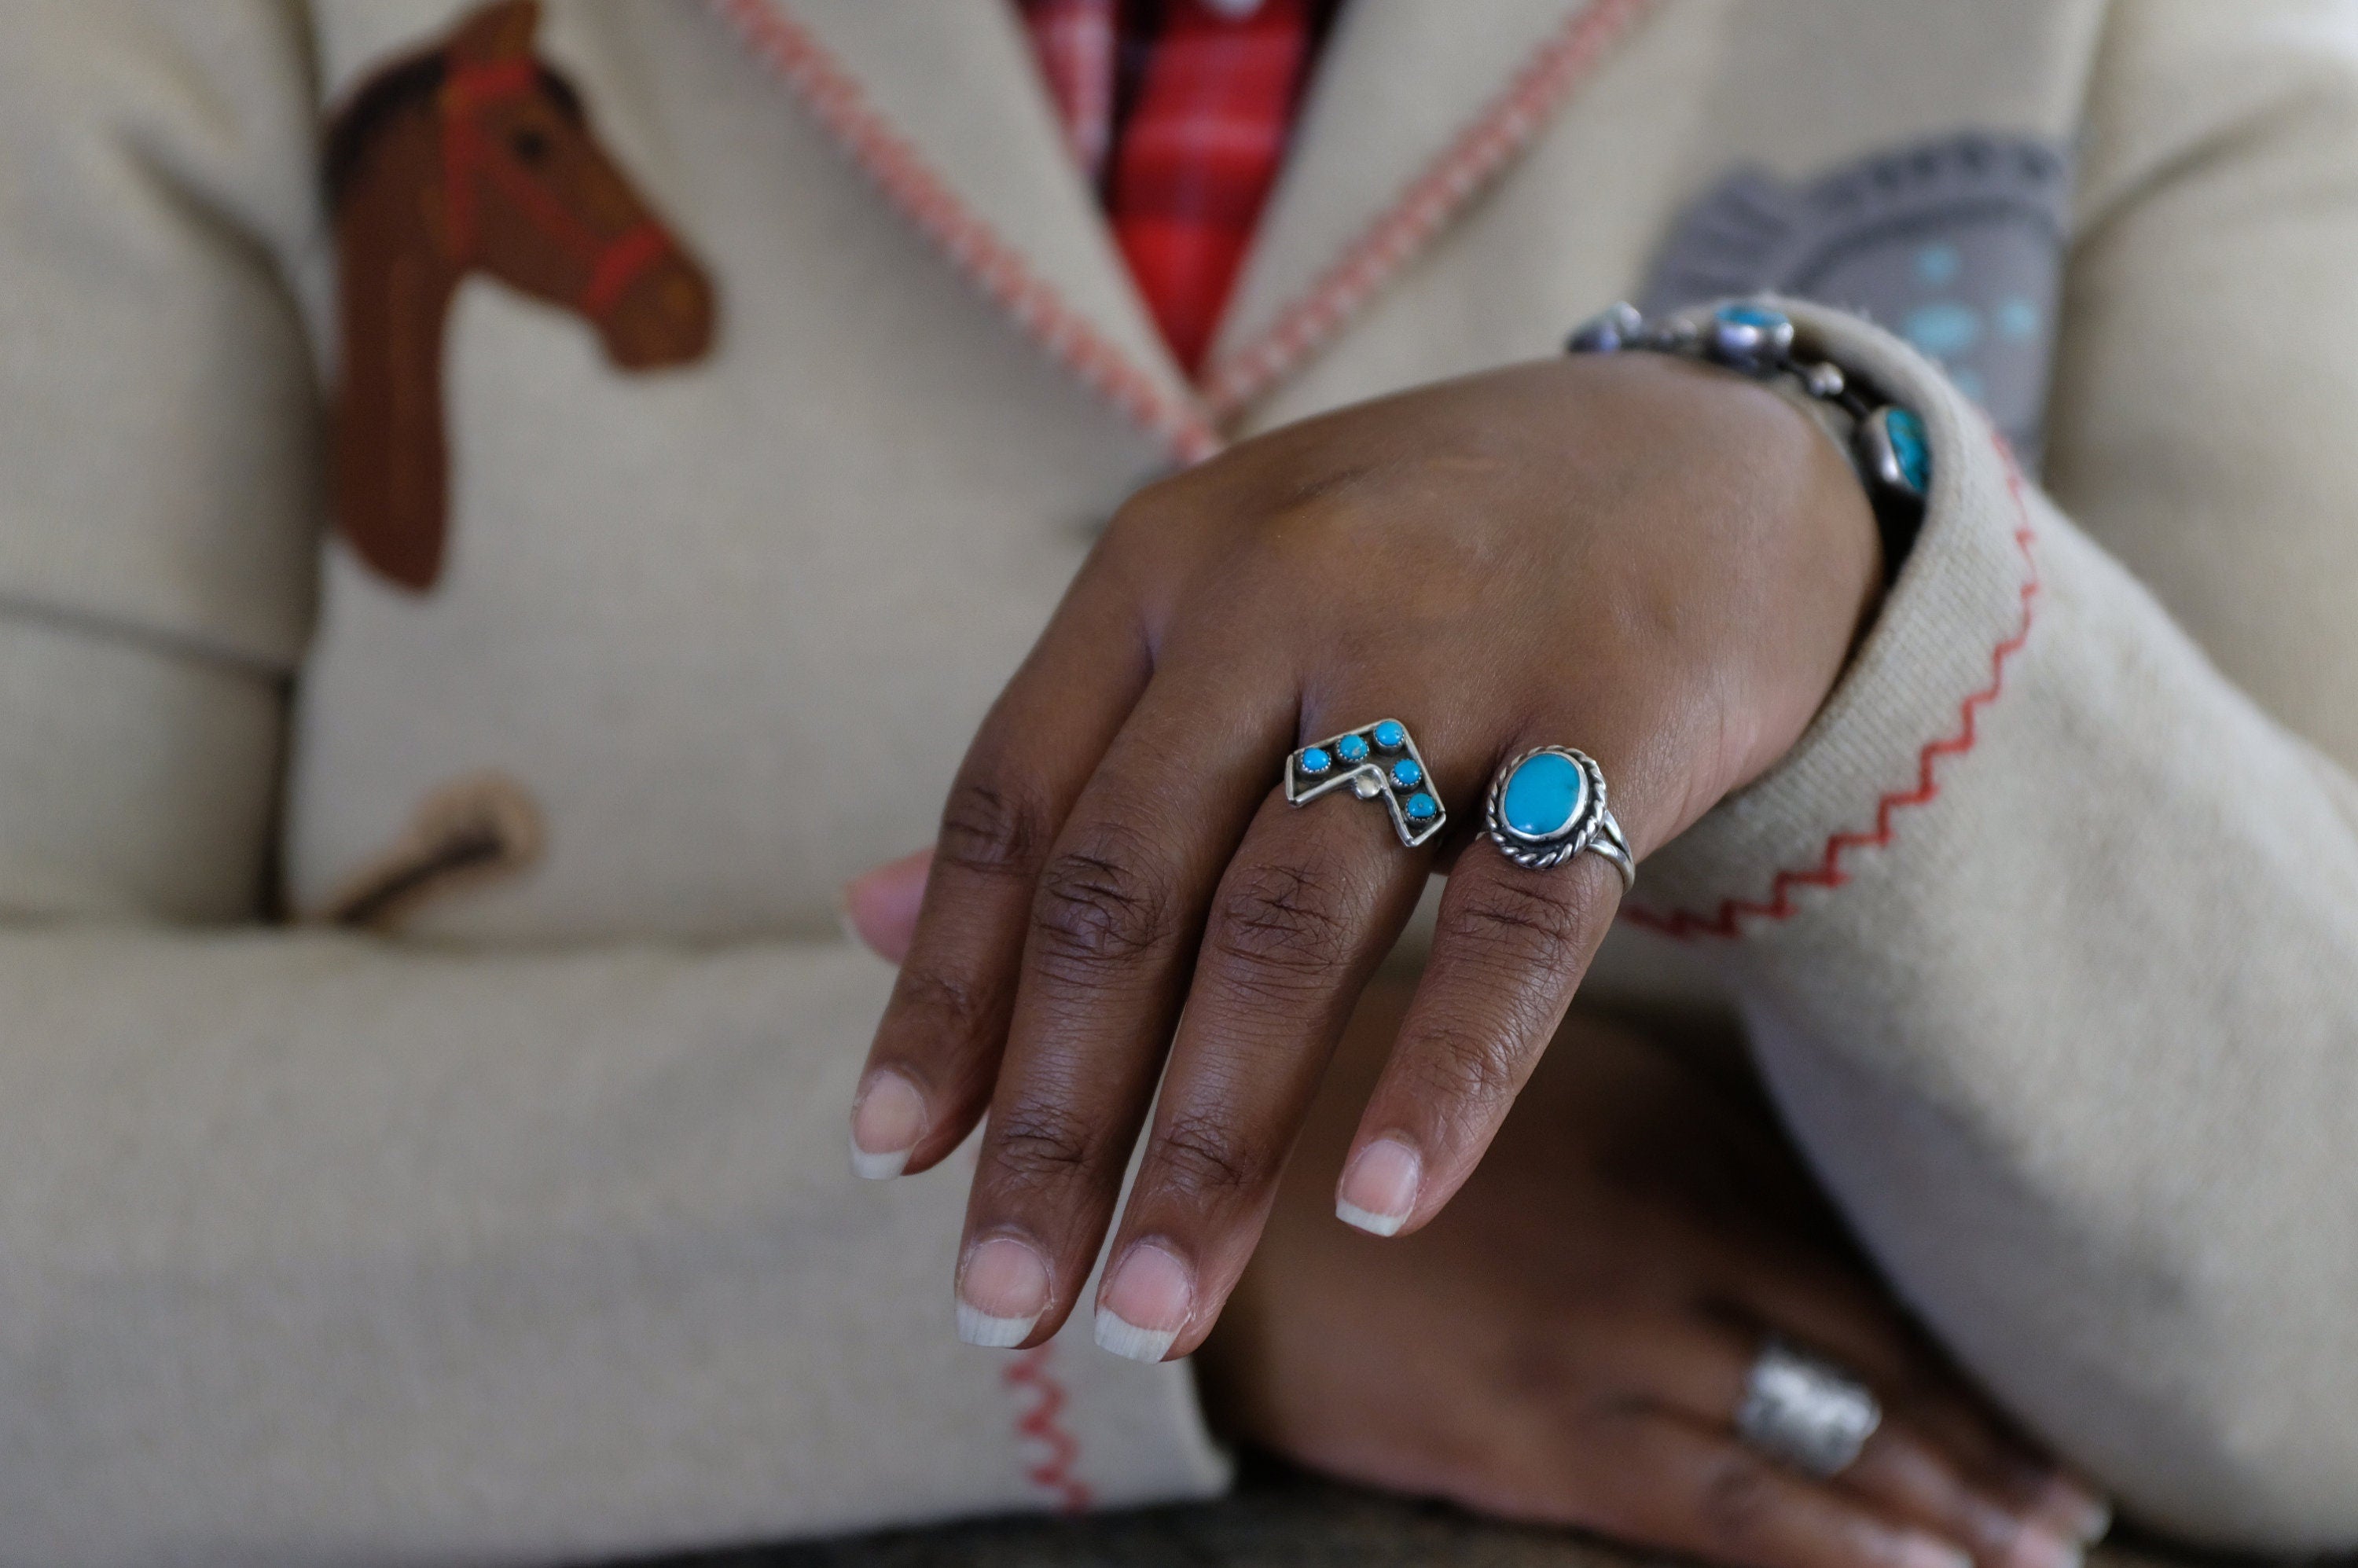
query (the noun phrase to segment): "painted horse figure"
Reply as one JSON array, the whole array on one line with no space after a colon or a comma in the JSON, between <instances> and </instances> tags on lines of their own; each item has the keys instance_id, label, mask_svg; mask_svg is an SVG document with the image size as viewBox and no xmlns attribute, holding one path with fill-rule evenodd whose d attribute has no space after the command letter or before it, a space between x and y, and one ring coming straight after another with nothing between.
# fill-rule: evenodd
<instances>
[{"instance_id":1,"label":"painted horse figure","mask_svg":"<svg viewBox=\"0 0 2358 1568\"><path fill-rule=\"evenodd\" d=\"M539 17L535 0L502 0L471 15L438 49L389 68L363 86L338 115L328 140L327 177L339 250L341 362L334 414L333 501L339 527L362 560L400 586L424 592L438 580L447 550L449 489L443 406L442 346L450 304L463 277L478 271L581 316L598 331L608 361L629 372L680 364L702 357L712 340L712 285L596 141L579 93L532 51Z\"/></svg>"}]
</instances>

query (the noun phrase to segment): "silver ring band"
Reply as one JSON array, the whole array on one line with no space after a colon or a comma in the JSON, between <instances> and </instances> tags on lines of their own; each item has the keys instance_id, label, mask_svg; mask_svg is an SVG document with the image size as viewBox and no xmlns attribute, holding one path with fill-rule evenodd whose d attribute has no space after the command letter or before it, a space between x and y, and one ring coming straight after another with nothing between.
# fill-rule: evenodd
<instances>
[{"instance_id":1,"label":"silver ring band","mask_svg":"<svg viewBox=\"0 0 2358 1568\"><path fill-rule=\"evenodd\" d=\"M1298 806L1346 786L1361 801L1383 800L1401 844L1414 849L1441 832L1448 818L1412 736L1401 721L1387 719L1295 750L1287 760L1284 792L1289 804Z\"/></svg>"},{"instance_id":2,"label":"silver ring band","mask_svg":"<svg viewBox=\"0 0 2358 1568\"><path fill-rule=\"evenodd\" d=\"M1586 852L1596 853L1619 873L1625 893L1634 887L1637 869L1624 833L1606 804L1606 786L1600 766L1585 753L1572 748L1550 746L1527 751L1506 762L1493 778L1486 810L1486 834L1507 858L1530 870L1549 870Z\"/></svg>"},{"instance_id":3,"label":"silver ring band","mask_svg":"<svg viewBox=\"0 0 2358 1568\"><path fill-rule=\"evenodd\" d=\"M1861 1382L1832 1364L1770 1337L1749 1370L1744 1398L1735 1416L1735 1431L1747 1444L1822 1479L1838 1475L1855 1462L1881 1421L1881 1407L1872 1392Z\"/></svg>"}]
</instances>

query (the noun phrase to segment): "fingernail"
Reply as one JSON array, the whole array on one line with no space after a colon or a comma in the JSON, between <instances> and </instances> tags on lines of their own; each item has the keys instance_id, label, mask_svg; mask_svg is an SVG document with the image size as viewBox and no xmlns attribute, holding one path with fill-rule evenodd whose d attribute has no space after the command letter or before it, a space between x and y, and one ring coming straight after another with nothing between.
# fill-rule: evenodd
<instances>
[{"instance_id":1,"label":"fingernail","mask_svg":"<svg viewBox=\"0 0 2358 1568\"><path fill-rule=\"evenodd\" d=\"M1974 1559L1966 1551L1941 1539L1915 1532L1900 1532L1895 1553L1895 1568L1974 1568Z\"/></svg>"},{"instance_id":2,"label":"fingernail","mask_svg":"<svg viewBox=\"0 0 2358 1568\"><path fill-rule=\"evenodd\" d=\"M2108 1533L2114 1516L2112 1506L2082 1483L2063 1475L2049 1479L2034 1510L2053 1522L2060 1530L2083 1545L2094 1545Z\"/></svg>"},{"instance_id":3,"label":"fingernail","mask_svg":"<svg viewBox=\"0 0 2358 1568\"><path fill-rule=\"evenodd\" d=\"M1394 1236L1409 1219L1421 1188L1422 1163L1417 1152L1400 1141L1385 1137L1368 1144L1352 1159L1340 1183L1336 1215L1346 1223L1379 1237Z\"/></svg>"},{"instance_id":4,"label":"fingernail","mask_svg":"<svg viewBox=\"0 0 2358 1568\"><path fill-rule=\"evenodd\" d=\"M1094 1332L1097 1344L1114 1354L1142 1362L1161 1362L1188 1321L1194 1305L1194 1284L1190 1269L1170 1251L1148 1242L1131 1247L1101 1292L1095 1314Z\"/></svg>"},{"instance_id":5,"label":"fingernail","mask_svg":"<svg viewBox=\"0 0 2358 1568\"><path fill-rule=\"evenodd\" d=\"M2004 1554L2005 1568L2082 1568L2083 1554L2080 1547L2066 1541L2045 1526L2027 1525L2017 1533Z\"/></svg>"},{"instance_id":6,"label":"fingernail","mask_svg":"<svg viewBox=\"0 0 2358 1568\"><path fill-rule=\"evenodd\" d=\"M914 1084L900 1072L885 1069L871 1074L856 1098L851 1119L851 1166L858 1177L884 1180L903 1173L927 1124L925 1098Z\"/></svg>"},{"instance_id":7,"label":"fingernail","mask_svg":"<svg viewBox=\"0 0 2358 1568\"><path fill-rule=\"evenodd\" d=\"M989 1347L1013 1347L1026 1339L1047 1306L1049 1275L1040 1256L1029 1244L1003 1236L986 1238L968 1250L958 1279L957 1314L958 1337L968 1344Z\"/></svg>"}]
</instances>

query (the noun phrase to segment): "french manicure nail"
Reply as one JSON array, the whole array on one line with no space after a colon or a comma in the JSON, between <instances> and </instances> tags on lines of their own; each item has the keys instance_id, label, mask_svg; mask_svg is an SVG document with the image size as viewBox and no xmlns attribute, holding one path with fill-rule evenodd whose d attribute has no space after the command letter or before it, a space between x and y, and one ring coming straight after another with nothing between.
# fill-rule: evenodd
<instances>
[{"instance_id":1,"label":"french manicure nail","mask_svg":"<svg viewBox=\"0 0 2358 1568\"><path fill-rule=\"evenodd\" d=\"M2059 1529L2083 1545L2095 1545L2109 1531L2114 1517L2110 1504L2082 1483L2068 1476L2058 1475L2046 1483L2036 1511L2054 1521Z\"/></svg>"},{"instance_id":2,"label":"french manicure nail","mask_svg":"<svg viewBox=\"0 0 2358 1568\"><path fill-rule=\"evenodd\" d=\"M926 1127L925 1101L913 1082L898 1072L884 1068L871 1075L854 1101L851 1126L851 1165L856 1175L868 1179L884 1179L901 1175Z\"/></svg>"},{"instance_id":3,"label":"french manicure nail","mask_svg":"<svg viewBox=\"0 0 2358 1568\"><path fill-rule=\"evenodd\" d=\"M1895 1554L1897 1568L1974 1568L1974 1559L1966 1551L1938 1538L1909 1530L1898 1534Z\"/></svg>"},{"instance_id":4,"label":"french manicure nail","mask_svg":"<svg viewBox=\"0 0 2358 1568\"><path fill-rule=\"evenodd\" d=\"M2079 1546L2067 1541L2044 1525L2027 1525L2017 1533L2004 1554L2005 1568L2082 1568L2083 1554Z\"/></svg>"},{"instance_id":5,"label":"french manicure nail","mask_svg":"<svg viewBox=\"0 0 2358 1568\"><path fill-rule=\"evenodd\" d=\"M1100 1347L1129 1359L1157 1363L1164 1357L1193 1314L1194 1283L1190 1269L1165 1248L1142 1242L1129 1249L1101 1292L1095 1314L1094 1336Z\"/></svg>"},{"instance_id":6,"label":"french manicure nail","mask_svg":"<svg viewBox=\"0 0 2358 1568\"><path fill-rule=\"evenodd\" d=\"M1379 1238L1396 1235L1412 1213L1422 1184L1422 1162L1416 1152L1397 1139L1386 1138L1368 1143L1353 1158L1341 1181L1336 1204L1337 1218Z\"/></svg>"},{"instance_id":7,"label":"french manicure nail","mask_svg":"<svg viewBox=\"0 0 2358 1568\"><path fill-rule=\"evenodd\" d=\"M968 1250L957 1283L957 1320L958 1337L968 1345L1008 1349L1022 1343L1047 1308L1048 1274L1039 1253L1024 1242L1004 1236L986 1238Z\"/></svg>"}]
</instances>

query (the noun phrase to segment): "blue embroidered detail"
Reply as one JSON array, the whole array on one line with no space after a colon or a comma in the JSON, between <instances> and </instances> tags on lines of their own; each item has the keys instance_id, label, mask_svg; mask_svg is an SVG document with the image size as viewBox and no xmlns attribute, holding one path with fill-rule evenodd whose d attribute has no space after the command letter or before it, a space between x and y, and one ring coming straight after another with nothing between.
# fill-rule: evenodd
<instances>
[{"instance_id":1,"label":"blue embroidered detail","mask_svg":"<svg viewBox=\"0 0 2358 1568\"><path fill-rule=\"evenodd\" d=\"M1943 361L1969 352L1982 337L1982 317L1974 308L1959 302L1943 300L1920 307L1909 312L1901 326L1901 335L1926 355Z\"/></svg>"},{"instance_id":2,"label":"blue embroidered detail","mask_svg":"<svg viewBox=\"0 0 2358 1568\"><path fill-rule=\"evenodd\" d=\"M1962 269L1963 263L1955 246L1944 243L1925 245L1915 255L1915 271L1919 279L1929 287L1943 287L1954 281Z\"/></svg>"},{"instance_id":3,"label":"blue embroidered detail","mask_svg":"<svg viewBox=\"0 0 2358 1568\"><path fill-rule=\"evenodd\" d=\"M2042 427L2069 214L2071 170L2063 147L2036 136L1967 132L1894 147L1791 184L1758 169L1731 172L1686 211L1669 233L1639 304L1650 319L1706 301L1770 293L1821 301L1893 327L1943 365L2006 435L2026 469L2035 471Z\"/></svg>"}]
</instances>

